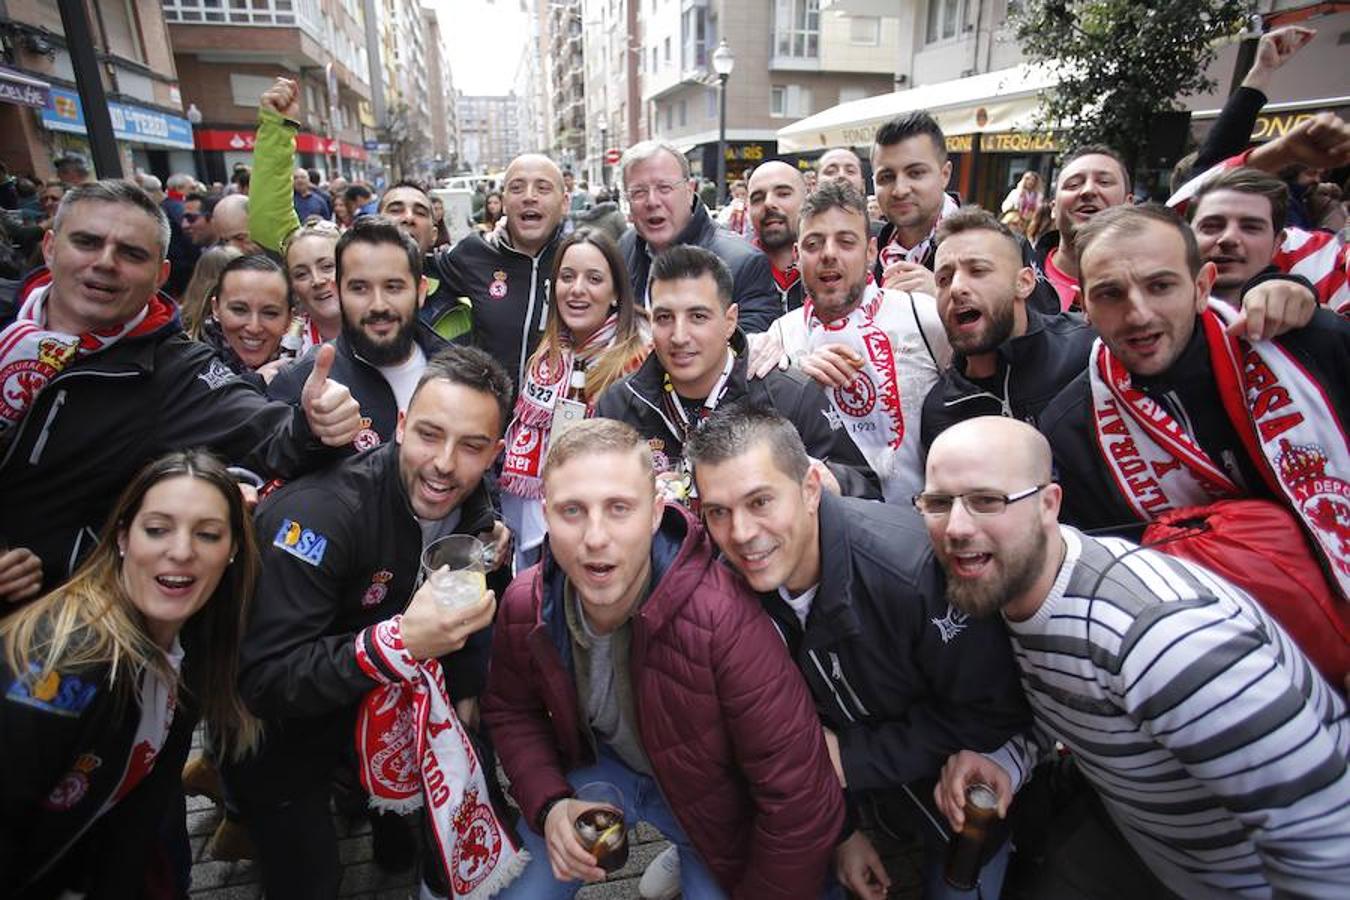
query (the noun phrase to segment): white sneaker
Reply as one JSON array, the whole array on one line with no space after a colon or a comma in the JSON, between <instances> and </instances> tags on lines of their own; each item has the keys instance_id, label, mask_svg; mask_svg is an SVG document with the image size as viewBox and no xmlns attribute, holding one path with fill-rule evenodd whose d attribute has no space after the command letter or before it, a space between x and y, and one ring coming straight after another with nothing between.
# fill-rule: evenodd
<instances>
[{"instance_id":1,"label":"white sneaker","mask_svg":"<svg viewBox=\"0 0 1350 900\"><path fill-rule=\"evenodd\" d=\"M639 884L639 896L644 900L672 900L680 894L680 862L677 848L672 845L655 857L645 870Z\"/></svg>"}]
</instances>

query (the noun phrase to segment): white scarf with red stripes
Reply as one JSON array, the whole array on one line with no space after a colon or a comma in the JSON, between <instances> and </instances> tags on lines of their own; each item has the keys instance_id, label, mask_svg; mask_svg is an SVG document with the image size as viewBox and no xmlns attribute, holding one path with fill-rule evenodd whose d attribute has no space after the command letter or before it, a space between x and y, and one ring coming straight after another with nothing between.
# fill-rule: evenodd
<instances>
[{"instance_id":1,"label":"white scarf with red stripes","mask_svg":"<svg viewBox=\"0 0 1350 900\"><path fill-rule=\"evenodd\" d=\"M896 455L904 442L905 426L894 349L887 333L874 319L885 298L885 293L874 283L868 282L858 306L846 316L828 323L823 322L815 315L813 298L805 297L803 308L807 330L807 350L813 351L828 344L844 344L857 353L865 361L849 386L828 391L833 407L847 425L851 437L885 484L896 465Z\"/></svg>"},{"instance_id":2,"label":"white scarf with red stripes","mask_svg":"<svg viewBox=\"0 0 1350 900\"><path fill-rule=\"evenodd\" d=\"M1220 399L1248 454L1277 495L1283 496L1300 518L1344 597L1350 597L1350 456L1344 424L1334 420L1333 407L1322 386L1307 373L1294 356L1274 341L1246 342L1229 337L1224 330L1238 315L1229 305L1212 300L1201 318ZM1101 453L1121 495L1143 521L1152 521L1165 511L1242 496L1243 491L1198 445L1163 407L1131 384L1130 374L1099 338L1094 344L1089 365L1095 437Z\"/></svg>"},{"instance_id":3,"label":"white scarf with red stripes","mask_svg":"<svg viewBox=\"0 0 1350 900\"><path fill-rule=\"evenodd\" d=\"M443 670L438 659L416 660L407 652L401 633L401 615L358 632L355 643L357 663L368 676L381 683L361 702L356 731L359 773L373 809L406 814L429 803L428 816L452 898L490 898L517 877L529 861L529 854L515 845L514 836L499 821L491 805L484 775L471 743L450 702Z\"/></svg>"}]
</instances>

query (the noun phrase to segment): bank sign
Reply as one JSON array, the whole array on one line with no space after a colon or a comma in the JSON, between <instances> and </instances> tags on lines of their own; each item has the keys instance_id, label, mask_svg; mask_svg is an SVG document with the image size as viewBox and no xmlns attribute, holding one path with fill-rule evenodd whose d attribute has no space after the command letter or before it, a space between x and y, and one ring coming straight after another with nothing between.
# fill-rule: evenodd
<instances>
[{"instance_id":1,"label":"bank sign","mask_svg":"<svg viewBox=\"0 0 1350 900\"><path fill-rule=\"evenodd\" d=\"M115 136L120 140L190 150L194 147L191 125L186 119L143 107L111 102L108 106ZM86 129L79 94L73 91L53 86L51 90L52 105L42 110L42 118L45 128L85 135Z\"/></svg>"}]
</instances>

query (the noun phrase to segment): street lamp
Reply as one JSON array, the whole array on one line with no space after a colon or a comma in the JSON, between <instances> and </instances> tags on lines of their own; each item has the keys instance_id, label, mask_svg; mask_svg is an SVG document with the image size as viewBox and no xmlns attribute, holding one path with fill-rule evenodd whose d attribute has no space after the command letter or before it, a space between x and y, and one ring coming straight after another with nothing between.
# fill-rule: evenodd
<instances>
[{"instance_id":1,"label":"street lamp","mask_svg":"<svg viewBox=\"0 0 1350 900\"><path fill-rule=\"evenodd\" d=\"M205 155L201 145L198 132L203 120L203 115L195 103L190 103L186 113L186 117L190 124L193 136L194 150L194 161L203 184L208 183L208 173L206 172Z\"/></svg>"},{"instance_id":2,"label":"street lamp","mask_svg":"<svg viewBox=\"0 0 1350 900\"><path fill-rule=\"evenodd\" d=\"M725 186L726 176L726 84L734 68L735 56L723 37L712 56L712 66L718 78L720 86L720 109L717 172L717 188L718 196L725 199L727 195Z\"/></svg>"},{"instance_id":3,"label":"street lamp","mask_svg":"<svg viewBox=\"0 0 1350 900\"><path fill-rule=\"evenodd\" d=\"M608 190L608 149L607 138L608 124L606 116L603 112L598 118L597 123L600 140L600 173L601 189Z\"/></svg>"}]
</instances>

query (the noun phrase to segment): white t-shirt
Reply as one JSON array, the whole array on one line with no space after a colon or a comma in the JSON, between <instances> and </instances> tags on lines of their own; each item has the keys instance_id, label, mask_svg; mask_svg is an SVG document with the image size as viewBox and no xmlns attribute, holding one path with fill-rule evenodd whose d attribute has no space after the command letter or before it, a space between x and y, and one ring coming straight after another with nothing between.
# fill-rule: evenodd
<instances>
[{"instance_id":1,"label":"white t-shirt","mask_svg":"<svg viewBox=\"0 0 1350 900\"><path fill-rule=\"evenodd\" d=\"M783 600L790 606L804 629L814 598L817 593L819 585L815 584L800 594L794 596L784 587L780 587L778 591Z\"/></svg>"},{"instance_id":2,"label":"white t-shirt","mask_svg":"<svg viewBox=\"0 0 1350 900\"><path fill-rule=\"evenodd\" d=\"M393 391L399 412L406 412L413 393L426 365L426 357L419 345L414 344L409 358L402 363L390 366L376 367Z\"/></svg>"}]
</instances>

